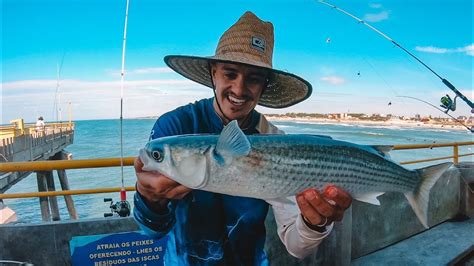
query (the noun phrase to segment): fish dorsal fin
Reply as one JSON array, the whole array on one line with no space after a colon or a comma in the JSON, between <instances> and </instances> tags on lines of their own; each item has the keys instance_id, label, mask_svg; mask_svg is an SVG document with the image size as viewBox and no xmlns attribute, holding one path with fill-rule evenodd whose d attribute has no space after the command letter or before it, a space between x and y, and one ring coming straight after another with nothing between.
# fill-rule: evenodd
<instances>
[{"instance_id":1,"label":"fish dorsal fin","mask_svg":"<svg viewBox=\"0 0 474 266\"><path fill-rule=\"evenodd\" d=\"M215 151L221 155L225 155L235 157L242 157L247 155L251 152L251 147L250 143L248 139L239 127L237 121L233 119L229 124L225 126L220 135L218 139Z\"/></svg>"},{"instance_id":2,"label":"fish dorsal fin","mask_svg":"<svg viewBox=\"0 0 474 266\"><path fill-rule=\"evenodd\" d=\"M371 147L377 151L382 155L386 157L390 158L389 152L394 149L392 145L372 145L374 146L369 146Z\"/></svg>"},{"instance_id":3,"label":"fish dorsal fin","mask_svg":"<svg viewBox=\"0 0 474 266\"><path fill-rule=\"evenodd\" d=\"M380 203L377 197L385 193L383 192L370 192L366 193L353 195L353 199L354 198L357 200L375 205L380 205Z\"/></svg>"}]
</instances>

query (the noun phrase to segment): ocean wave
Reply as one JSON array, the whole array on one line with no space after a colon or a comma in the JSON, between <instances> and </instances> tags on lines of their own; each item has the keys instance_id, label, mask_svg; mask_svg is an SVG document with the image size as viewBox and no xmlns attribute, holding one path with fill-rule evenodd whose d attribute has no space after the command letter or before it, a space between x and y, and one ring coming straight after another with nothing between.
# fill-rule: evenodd
<instances>
[{"instance_id":1,"label":"ocean wave","mask_svg":"<svg viewBox=\"0 0 474 266\"><path fill-rule=\"evenodd\" d=\"M379 136L383 136L386 134L373 132L362 131L359 133L369 135Z\"/></svg>"}]
</instances>

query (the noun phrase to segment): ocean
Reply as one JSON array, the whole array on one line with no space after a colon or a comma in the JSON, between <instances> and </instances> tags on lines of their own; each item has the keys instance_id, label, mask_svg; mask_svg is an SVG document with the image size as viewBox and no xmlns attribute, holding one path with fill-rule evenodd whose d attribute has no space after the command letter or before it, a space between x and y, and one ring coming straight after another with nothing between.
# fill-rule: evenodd
<instances>
[{"instance_id":1,"label":"ocean","mask_svg":"<svg viewBox=\"0 0 474 266\"><path fill-rule=\"evenodd\" d=\"M473 135L467 131L444 129L415 128L372 126L341 124L317 124L308 122L286 121L274 121L273 123L288 134L313 134L330 136L335 139L370 145L421 144L474 141ZM69 146L66 150L72 153L74 159L86 159L116 157L120 157L120 141L119 120L91 120L75 122L75 129L74 144ZM80 189L115 187L121 187L121 174L120 167L105 168L67 170L71 190ZM155 121L154 119L127 119L123 121L124 157L137 156L139 149L145 145L148 140L150 131ZM110 212L109 203L104 202L104 198L111 198L119 201L119 193L104 193L106 194L75 195L73 197L79 218L96 218L103 217L103 213ZM38 197L24 199L8 199L3 201L17 213L19 223L41 223L41 215ZM392 159L398 162L429 158L448 156L452 155L452 147L447 148L440 148L391 152ZM32 174L11 188L5 193L37 192L36 174ZM125 186L134 186L136 178L133 167L124 167L124 180ZM63 197L58 197L61 219L66 221L69 217ZM441 160L436 162L408 165L407 168L419 168L427 165L451 160ZM472 147L460 147L459 154L472 153ZM133 192L127 192L127 197L133 208ZM459 161L473 161L473 156L461 157ZM55 172L55 179L56 189L60 188L59 181Z\"/></svg>"}]
</instances>

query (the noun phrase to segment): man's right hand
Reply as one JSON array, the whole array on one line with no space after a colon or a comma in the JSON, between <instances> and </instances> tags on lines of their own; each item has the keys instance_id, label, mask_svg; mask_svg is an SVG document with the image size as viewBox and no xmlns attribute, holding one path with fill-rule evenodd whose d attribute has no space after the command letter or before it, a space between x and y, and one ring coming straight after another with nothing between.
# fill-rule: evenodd
<instances>
[{"instance_id":1,"label":"man's right hand","mask_svg":"<svg viewBox=\"0 0 474 266\"><path fill-rule=\"evenodd\" d=\"M159 212L165 209L170 199L181 199L192 190L159 173L143 171L143 164L139 157L137 157L134 162L134 166L137 178L137 183L136 187L141 196L145 198L147 205L152 209Z\"/></svg>"}]
</instances>

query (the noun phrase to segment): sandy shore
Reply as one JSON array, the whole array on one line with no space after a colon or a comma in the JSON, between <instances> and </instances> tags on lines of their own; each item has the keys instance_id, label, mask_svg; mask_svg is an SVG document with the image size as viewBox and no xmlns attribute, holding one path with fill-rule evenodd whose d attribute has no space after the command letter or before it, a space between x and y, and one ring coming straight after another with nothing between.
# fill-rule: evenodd
<instances>
[{"instance_id":1,"label":"sandy shore","mask_svg":"<svg viewBox=\"0 0 474 266\"><path fill-rule=\"evenodd\" d=\"M345 124L367 126L382 126L391 127L414 128L423 128L438 129L453 130L468 131L466 128L459 124L450 124L446 125L437 123L429 122L411 121L399 120L377 121L364 120L342 119L313 118L303 118L281 117L271 116L265 115L266 118L271 121L286 121L305 122L319 124Z\"/></svg>"}]
</instances>

